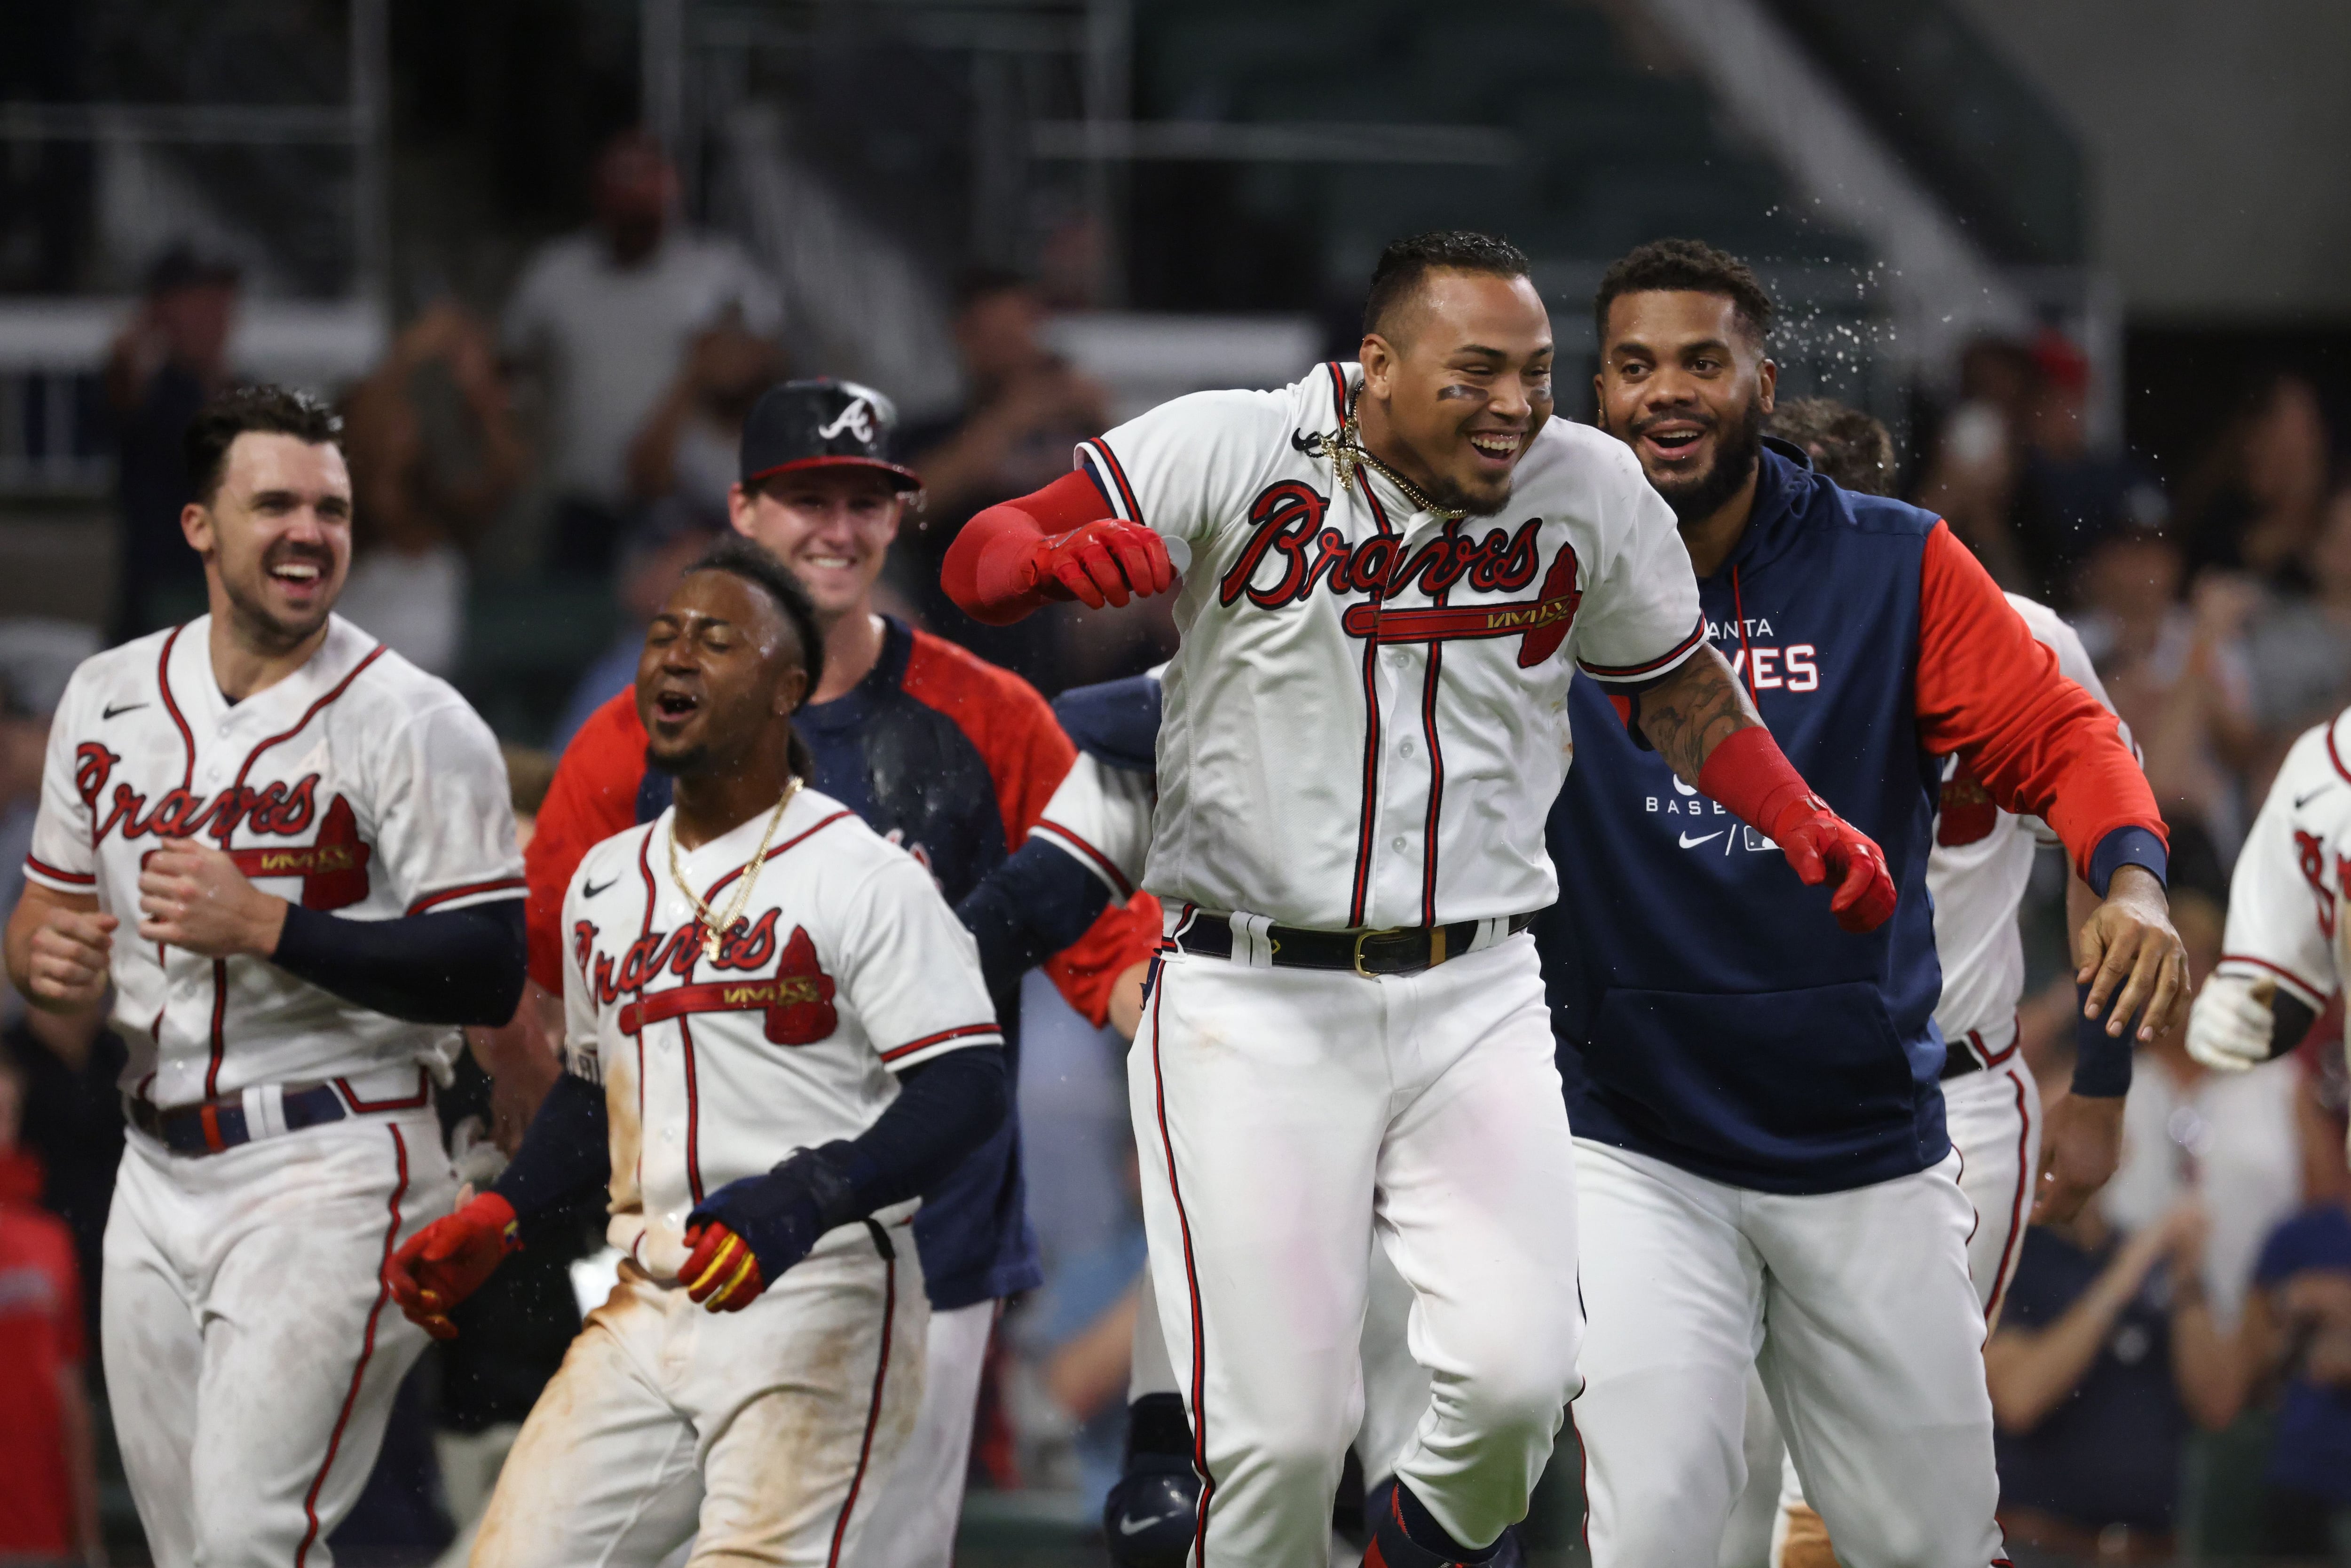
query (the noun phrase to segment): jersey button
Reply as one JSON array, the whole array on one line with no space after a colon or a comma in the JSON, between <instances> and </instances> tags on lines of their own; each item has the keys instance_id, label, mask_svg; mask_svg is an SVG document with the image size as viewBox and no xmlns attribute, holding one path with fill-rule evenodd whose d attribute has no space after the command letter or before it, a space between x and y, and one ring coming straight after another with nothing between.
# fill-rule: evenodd
<instances>
[{"instance_id":1,"label":"jersey button","mask_svg":"<svg viewBox=\"0 0 2351 1568\"><path fill-rule=\"evenodd\" d=\"M1400 743L1399 749L1401 755L1406 758L1413 756L1415 752L1415 743L1409 738L1405 738Z\"/></svg>"},{"instance_id":2,"label":"jersey button","mask_svg":"<svg viewBox=\"0 0 2351 1568\"><path fill-rule=\"evenodd\" d=\"M1400 852L1405 852L1407 848L1408 841L1405 836L1398 835L1392 841L1394 849Z\"/></svg>"}]
</instances>

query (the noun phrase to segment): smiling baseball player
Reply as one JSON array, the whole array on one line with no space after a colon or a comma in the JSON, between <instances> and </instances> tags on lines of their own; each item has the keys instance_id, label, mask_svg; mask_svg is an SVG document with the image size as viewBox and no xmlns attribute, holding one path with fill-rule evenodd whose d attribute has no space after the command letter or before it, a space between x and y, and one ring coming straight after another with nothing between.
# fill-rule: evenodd
<instances>
[{"instance_id":1,"label":"smiling baseball player","mask_svg":"<svg viewBox=\"0 0 2351 1568\"><path fill-rule=\"evenodd\" d=\"M1771 833L1807 881L1836 881L1830 904L1857 928L1884 921L1894 899L1876 847L1823 807L1780 754L1707 641L1671 517L1625 453L1592 431L1553 421L1550 323L1520 252L1486 235L1448 233L1391 246L1373 277L1360 365L1328 364L1282 391L1183 397L1080 447L1081 471L967 524L944 563L946 591L977 619L1008 622L1059 596L1113 605L1171 587L1167 538L1189 546L1158 746L1159 799L1144 882L1170 914L1130 1072L1155 1282L1203 1478L1194 1554L1202 1564L1295 1567L1327 1552L1331 1499L1361 1411L1355 1344L1374 1228L1415 1295L1415 1344L1434 1372L1435 1394L1365 1560L1390 1568L1488 1561L1541 1469L1576 1377L1574 1165L1529 921L1556 893L1540 825L1568 764L1567 686L1577 670L1640 697L1639 728L1681 774Z\"/></svg>"},{"instance_id":2,"label":"smiling baseball player","mask_svg":"<svg viewBox=\"0 0 2351 1568\"><path fill-rule=\"evenodd\" d=\"M997 1130L1008 1103L1001 1039L971 941L921 863L803 781L813 764L790 719L821 678L824 648L807 594L774 558L747 540L729 539L695 566L651 626L635 687L650 763L674 780L674 803L651 823L609 838L582 858L564 904L567 1072L544 1101L514 1162L492 1189L400 1250L390 1271L402 1308L438 1336L455 1333L446 1315L510 1250L516 1223L591 1186L610 1182L611 1244L626 1254L620 1284L588 1322L522 1430L477 1537L475 1566L656 1563L692 1535L691 1561L836 1566L848 1559L916 1418L928 1312L910 1227L918 1195Z\"/></svg>"},{"instance_id":3,"label":"smiling baseball player","mask_svg":"<svg viewBox=\"0 0 2351 1568\"><path fill-rule=\"evenodd\" d=\"M55 719L25 894L6 929L10 977L34 1005L65 1011L96 1006L112 982L114 1023L131 1049L122 1085L130 1127L106 1234L101 1328L116 1429L149 1547L159 1563L325 1564L326 1538L354 1502L375 1458L395 1390L425 1342L384 1302L382 1262L413 1228L448 1207L455 1187L432 1108L430 1081L447 1072L460 1026L510 1015L523 982L522 878L503 766L489 731L455 692L330 613L350 559L351 492L331 414L320 404L271 387L228 392L199 413L186 437L194 501L182 523L206 571L209 615L95 656L76 673Z\"/></svg>"}]
</instances>

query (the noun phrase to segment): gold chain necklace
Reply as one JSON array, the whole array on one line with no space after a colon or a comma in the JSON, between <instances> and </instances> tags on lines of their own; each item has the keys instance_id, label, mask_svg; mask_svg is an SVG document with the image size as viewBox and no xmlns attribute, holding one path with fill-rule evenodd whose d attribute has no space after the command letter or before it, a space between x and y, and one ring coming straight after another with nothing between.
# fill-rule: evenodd
<instances>
[{"instance_id":1,"label":"gold chain necklace","mask_svg":"<svg viewBox=\"0 0 2351 1568\"><path fill-rule=\"evenodd\" d=\"M1337 488L1346 488L1358 465L1369 467L1394 486L1416 509L1447 522L1458 520L1467 515L1467 509L1439 507L1416 486L1363 446L1354 397L1351 397L1337 435L1322 438L1325 453L1333 460Z\"/></svg>"},{"instance_id":2,"label":"gold chain necklace","mask_svg":"<svg viewBox=\"0 0 2351 1568\"><path fill-rule=\"evenodd\" d=\"M758 847L738 879L737 888L723 914L714 917L707 903L696 894L683 874L680 865L674 811L669 838L669 870L674 884L693 905L705 933L701 944L706 959L715 962L724 938L747 908L786 810L804 782L797 773L789 778L782 795L772 812Z\"/></svg>"}]
</instances>

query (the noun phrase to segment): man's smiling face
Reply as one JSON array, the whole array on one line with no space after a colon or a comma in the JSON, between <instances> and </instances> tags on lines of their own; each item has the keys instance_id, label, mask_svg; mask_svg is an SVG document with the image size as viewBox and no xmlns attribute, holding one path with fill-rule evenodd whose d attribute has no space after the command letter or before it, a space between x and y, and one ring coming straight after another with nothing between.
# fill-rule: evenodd
<instances>
[{"instance_id":1,"label":"man's smiling face","mask_svg":"<svg viewBox=\"0 0 2351 1568\"><path fill-rule=\"evenodd\" d=\"M1430 271L1416 291L1364 344L1364 395L1383 406L1385 431L1404 450L1436 505L1486 515L1500 510L1510 496L1514 471L1552 411L1552 340L1547 311L1528 278L1441 268Z\"/></svg>"},{"instance_id":2,"label":"man's smiling face","mask_svg":"<svg viewBox=\"0 0 2351 1568\"><path fill-rule=\"evenodd\" d=\"M883 570L902 515L903 498L888 472L868 465L843 463L786 470L747 488L737 485L730 499L734 527L783 560L805 586L825 624L851 613L865 603Z\"/></svg>"},{"instance_id":3,"label":"man's smiling face","mask_svg":"<svg viewBox=\"0 0 2351 1568\"><path fill-rule=\"evenodd\" d=\"M1626 294L1611 302L1595 391L1602 426L1631 445L1650 482L1685 524L1703 520L1739 491L1754 466L1763 424L1772 407L1777 371L1729 297L1691 290L1652 290Z\"/></svg>"}]
</instances>

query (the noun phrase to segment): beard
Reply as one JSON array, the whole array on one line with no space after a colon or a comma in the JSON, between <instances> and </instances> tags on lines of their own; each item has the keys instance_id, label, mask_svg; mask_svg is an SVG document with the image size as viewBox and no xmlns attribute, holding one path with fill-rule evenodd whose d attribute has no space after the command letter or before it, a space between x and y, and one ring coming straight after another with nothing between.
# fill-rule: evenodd
<instances>
[{"instance_id":1,"label":"beard","mask_svg":"<svg viewBox=\"0 0 2351 1568\"><path fill-rule=\"evenodd\" d=\"M710 754L707 745L691 746L674 752L662 753L649 741L643 758L649 770L674 778L696 775L705 770Z\"/></svg>"},{"instance_id":2,"label":"beard","mask_svg":"<svg viewBox=\"0 0 2351 1568\"><path fill-rule=\"evenodd\" d=\"M1687 478L1664 479L1649 475L1650 484L1675 512L1678 523L1687 526L1706 519L1737 494L1753 472L1759 457L1765 420L1759 399L1750 399L1734 424L1717 426L1718 443L1714 459L1705 471Z\"/></svg>"},{"instance_id":3,"label":"beard","mask_svg":"<svg viewBox=\"0 0 2351 1568\"><path fill-rule=\"evenodd\" d=\"M260 596L236 578L223 570L220 580L235 621L256 646L283 652L297 648L324 624L332 612L336 598L329 595L314 612L299 619L287 619L270 610ZM287 553L262 562L263 574L290 557L317 566L323 577L333 570L332 557L305 550Z\"/></svg>"}]
</instances>

